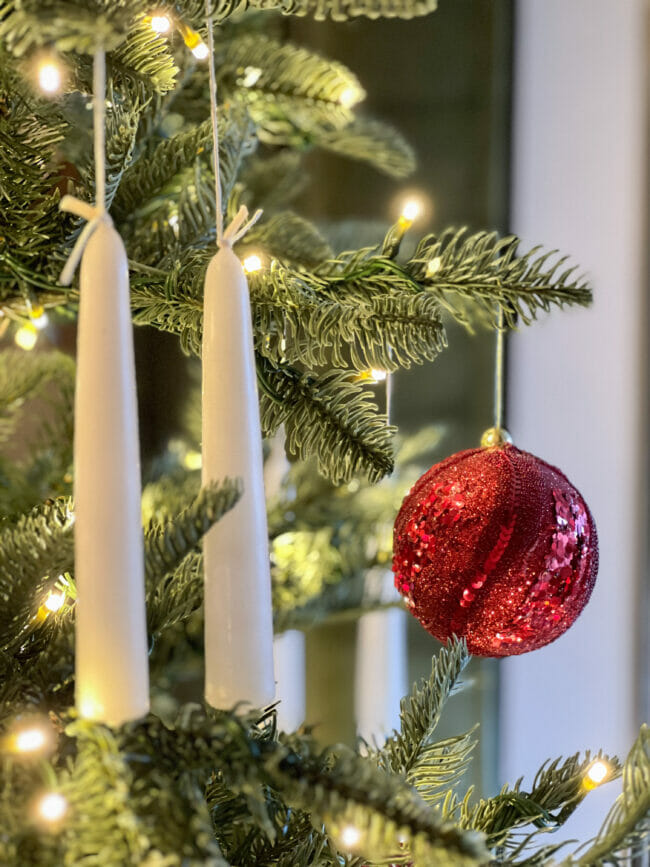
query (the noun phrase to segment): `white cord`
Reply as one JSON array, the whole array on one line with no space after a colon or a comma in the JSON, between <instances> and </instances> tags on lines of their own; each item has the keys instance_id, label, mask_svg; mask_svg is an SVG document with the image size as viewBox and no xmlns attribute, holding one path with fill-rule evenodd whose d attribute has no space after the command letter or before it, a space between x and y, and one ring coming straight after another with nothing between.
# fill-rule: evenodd
<instances>
[{"instance_id":1,"label":"white cord","mask_svg":"<svg viewBox=\"0 0 650 867\"><path fill-rule=\"evenodd\" d=\"M262 214L262 210L257 210L248 221L248 210L245 206L241 207L228 228L223 231L222 196L220 173L219 142L217 106L217 89L215 68L213 28L211 13L211 0L205 0L206 23L208 38L208 52L211 111L210 110L213 140L213 167L215 179L216 237L218 246L226 245L231 247L238 240L245 235L254 224L258 221Z\"/></svg>"},{"instance_id":2,"label":"white cord","mask_svg":"<svg viewBox=\"0 0 650 867\"><path fill-rule=\"evenodd\" d=\"M97 50L94 56L93 79L93 114L94 138L95 186L96 208L102 212L106 211L105 204L105 108L106 74L105 54L103 50Z\"/></svg>"},{"instance_id":3,"label":"white cord","mask_svg":"<svg viewBox=\"0 0 650 867\"><path fill-rule=\"evenodd\" d=\"M209 75L211 106L211 117L213 140L213 166L215 182L216 222L216 232L217 244L221 244L223 236L223 225L222 200L220 174L219 143L217 108L217 87L215 70L213 28L210 6L210 0L205 0L206 18L208 38L209 60Z\"/></svg>"},{"instance_id":4,"label":"white cord","mask_svg":"<svg viewBox=\"0 0 650 867\"><path fill-rule=\"evenodd\" d=\"M65 286L70 284L87 243L93 233L102 221L111 224L111 219L106 210L105 151L105 91L106 85L105 54L103 50L97 50L94 56L93 79L93 112L96 200L94 206L75 197L67 195L63 197L58 209L75 214L89 221L80 234L60 276L60 283Z\"/></svg>"}]
</instances>

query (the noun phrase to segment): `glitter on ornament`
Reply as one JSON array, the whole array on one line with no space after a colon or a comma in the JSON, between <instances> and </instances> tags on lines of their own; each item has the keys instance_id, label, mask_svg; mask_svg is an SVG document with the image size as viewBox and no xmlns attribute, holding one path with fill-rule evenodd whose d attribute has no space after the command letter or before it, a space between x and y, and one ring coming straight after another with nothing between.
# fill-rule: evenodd
<instances>
[{"instance_id":1,"label":"glitter on ornament","mask_svg":"<svg viewBox=\"0 0 650 867\"><path fill-rule=\"evenodd\" d=\"M595 523L581 495L558 469L507 443L499 447L476 449L458 453L431 468L414 486L405 499L395 523L393 568L396 586L413 614L432 635L444 642L453 634L466 639L470 653L483 656L503 656L523 653L544 646L566 632L585 606L594 586L599 561Z\"/></svg>"}]
</instances>

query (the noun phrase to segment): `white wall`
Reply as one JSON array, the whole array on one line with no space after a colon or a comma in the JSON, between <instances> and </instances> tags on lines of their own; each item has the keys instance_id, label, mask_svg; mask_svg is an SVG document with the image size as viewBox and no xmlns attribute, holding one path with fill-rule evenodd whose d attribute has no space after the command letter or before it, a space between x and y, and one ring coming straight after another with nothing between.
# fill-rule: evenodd
<instances>
[{"instance_id":1,"label":"white wall","mask_svg":"<svg viewBox=\"0 0 650 867\"><path fill-rule=\"evenodd\" d=\"M646 440L642 427L647 399L643 374L646 287L643 281L646 241L644 213L647 184L645 128L645 3L641 0L521 0L517 5L512 229L525 239L569 251L594 280L595 304L590 311L558 312L510 340L509 425L515 443L563 469L588 500L597 523L601 547L600 575L591 602L577 623L563 638L541 651L508 660L502 667L501 774L505 781L533 772L545 758L598 746L624 755L633 740L638 722L635 695L637 684L636 636L641 537L646 537L639 509L645 477ZM572 834L587 835L615 793L611 788L592 795L572 824Z\"/></svg>"}]
</instances>

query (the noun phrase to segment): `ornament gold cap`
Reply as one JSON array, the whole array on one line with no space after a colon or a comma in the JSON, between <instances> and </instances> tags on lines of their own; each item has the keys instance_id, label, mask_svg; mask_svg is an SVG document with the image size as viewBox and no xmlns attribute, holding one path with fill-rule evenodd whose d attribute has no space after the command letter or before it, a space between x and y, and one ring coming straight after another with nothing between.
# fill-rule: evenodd
<instances>
[{"instance_id":1,"label":"ornament gold cap","mask_svg":"<svg viewBox=\"0 0 650 867\"><path fill-rule=\"evenodd\" d=\"M513 440L510 434L505 428L499 427L492 427L485 431L481 438L480 444L482 448L488 448L501 447L507 444L512 444Z\"/></svg>"}]
</instances>

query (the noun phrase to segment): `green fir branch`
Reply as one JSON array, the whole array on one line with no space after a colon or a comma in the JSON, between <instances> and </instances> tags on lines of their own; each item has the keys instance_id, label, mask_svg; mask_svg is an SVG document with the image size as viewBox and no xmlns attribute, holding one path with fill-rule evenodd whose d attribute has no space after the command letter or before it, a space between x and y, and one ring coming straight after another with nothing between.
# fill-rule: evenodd
<instances>
[{"instance_id":1,"label":"green fir branch","mask_svg":"<svg viewBox=\"0 0 650 867\"><path fill-rule=\"evenodd\" d=\"M192 779L174 780L175 775L161 773L159 766L142 766L124 751L120 736L106 727L84 722L77 722L68 726L66 734L74 740L77 750L71 769L62 775L61 788L70 801L70 817L60 838L61 850L67 861L105 867L122 867L126 864L153 865L176 865L181 854L187 867L228 867L213 836L210 818L200 787Z\"/></svg>"},{"instance_id":2,"label":"green fir branch","mask_svg":"<svg viewBox=\"0 0 650 867\"><path fill-rule=\"evenodd\" d=\"M447 794L460 780L469 766L477 740L473 735L475 728L469 732L454 736L432 743L423 750L422 757L415 762L407 775L407 780L430 806L437 806L443 801Z\"/></svg>"},{"instance_id":3,"label":"green fir branch","mask_svg":"<svg viewBox=\"0 0 650 867\"><path fill-rule=\"evenodd\" d=\"M124 748L135 760L159 763L166 770L180 769L185 772L221 773L224 784L235 793L246 796L250 810L253 802L258 801L260 808L269 811L263 800L263 786L270 786L292 809L308 811L318 831L323 822L333 833L348 821L353 821L363 834L361 849L365 854L399 852L396 840L400 831L406 835L416 864L428 863L425 858L437 857L442 865L467 865L480 863L486 856L481 836L471 832L460 832L431 813L402 781L381 771L371 763L350 752L337 755L320 752L308 736L294 736L283 742L278 742L250 727L252 720L222 713L212 722L195 710L182 725L170 730L151 718L145 723L126 728Z\"/></svg>"},{"instance_id":4,"label":"green fir branch","mask_svg":"<svg viewBox=\"0 0 650 867\"><path fill-rule=\"evenodd\" d=\"M289 451L303 458L312 454L316 456L320 470L334 482L349 480L356 473L363 472L373 481L377 481L392 470L393 463L391 454L390 441L393 430L379 414L370 394L351 381L347 373L335 370L319 377L310 373L302 373L288 366L276 367L258 358L258 381L260 388L262 429L265 435L272 435L282 423L285 427Z\"/></svg>"},{"instance_id":5,"label":"green fir branch","mask_svg":"<svg viewBox=\"0 0 650 867\"><path fill-rule=\"evenodd\" d=\"M40 603L59 575L72 569L73 563L73 516L70 499L65 498L45 504L28 515L20 517L15 523L0 525L0 631L2 638L1 650L12 653L22 642L21 636L36 614Z\"/></svg>"},{"instance_id":6,"label":"green fir branch","mask_svg":"<svg viewBox=\"0 0 650 867\"><path fill-rule=\"evenodd\" d=\"M55 47L59 52L93 53L99 43L108 51L115 48L123 42L138 13L144 13L148 4L141 0L123 0L117 3L110 0L89 0L82 6L73 0L2 0L0 7L0 38L16 56L23 56L41 46Z\"/></svg>"},{"instance_id":7,"label":"green fir branch","mask_svg":"<svg viewBox=\"0 0 650 867\"><path fill-rule=\"evenodd\" d=\"M169 47L167 40L161 39L159 35L153 32L148 21L142 17L129 30L127 37L111 55L109 59L112 73L118 70L125 76L133 78L137 82L142 82L147 89L161 95L170 92L176 86L176 77L179 71Z\"/></svg>"},{"instance_id":8,"label":"green fir branch","mask_svg":"<svg viewBox=\"0 0 650 867\"><path fill-rule=\"evenodd\" d=\"M186 556L197 549L204 534L228 512L235 506L242 494L242 483L238 480L225 479L202 489L199 494L188 507L173 518L162 523L152 522L145 531L145 569L147 582L155 584L177 568Z\"/></svg>"},{"instance_id":9,"label":"green fir branch","mask_svg":"<svg viewBox=\"0 0 650 867\"><path fill-rule=\"evenodd\" d=\"M248 248L261 248L267 256L311 268L333 257L332 249L315 226L304 218L290 212L282 212L274 215L269 219L258 222L247 235L244 244L240 245L241 255L245 256L244 250Z\"/></svg>"},{"instance_id":10,"label":"green fir branch","mask_svg":"<svg viewBox=\"0 0 650 867\"><path fill-rule=\"evenodd\" d=\"M393 178L403 178L412 174L416 167L416 159L413 149L400 133L388 125L372 118L356 117L353 121L340 130L326 130L312 136L312 143L320 148L356 161L365 163Z\"/></svg>"},{"instance_id":11,"label":"green fir branch","mask_svg":"<svg viewBox=\"0 0 650 867\"><path fill-rule=\"evenodd\" d=\"M330 19L334 21L345 21L360 17L366 17L370 19L387 18L396 18L409 19L429 14L437 9L437 0L249 0L250 7L264 9L277 9L284 14L302 16L309 15L318 21Z\"/></svg>"},{"instance_id":12,"label":"green fir branch","mask_svg":"<svg viewBox=\"0 0 650 867\"><path fill-rule=\"evenodd\" d=\"M468 235L466 229L448 229L440 237L430 236L421 241L406 268L413 279L435 294L452 315L465 325L471 324L471 317L478 314L494 328L498 323L498 304L504 312L505 325L513 328L519 320L528 325L540 311L549 311L552 306L589 305L593 297L585 279L576 275L576 266L567 266L568 257L557 255L557 251L544 251L538 246L523 254L518 254L520 240L514 236L501 238L494 232L484 232Z\"/></svg>"},{"instance_id":13,"label":"green fir branch","mask_svg":"<svg viewBox=\"0 0 650 867\"><path fill-rule=\"evenodd\" d=\"M585 785L585 776L591 764L596 760L603 760L611 769L608 775L608 781L620 775L620 767L617 760L599 753L593 756L588 752L582 757L577 753L563 762L559 759L544 764L537 773L530 792L522 791L522 778L512 787L505 786L497 796L471 804L467 797L461 805L458 820L462 827L473 828L486 834L489 847L519 848L519 840L513 833L531 825L541 832L554 831L565 822L587 795L589 790ZM528 845L532 837L525 838Z\"/></svg>"},{"instance_id":14,"label":"green fir branch","mask_svg":"<svg viewBox=\"0 0 650 867\"><path fill-rule=\"evenodd\" d=\"M304 191L308 183L308 177L303 162L303 155L287 149L259 152L246 162L239 177L243 188L243 196L248 205L262 208L265 212L286 207Z\"/></svg>"},{"instance_id":15,"label":"green fir branch","mask_svg":"<svg viewBox=\"0 0 650 867\"><path fill-rule=\"evenodd\" d=\"M433 744L432 739L446 701L457 687L460 676L470 659L465 641L453 639L433 658L431 676L413 687L412 693L402 699L400 711L400 731L393 734L375 755L376 760L380 766L393 773L399 773L419 784L426 791L438 787L439 755L439 745Z\"/></svg>"},{"instance_id":16,"label":"green fir branch","mask_svg":"<svg viewBox=\"0 0 650 867\"><path fill-rule=\"evenodd\" d=\"M622 791L612 807L595 839L562 862L563 867L603 867L607 865L633 864L636 858L640 858L650 845L650 727L643 725L622 769Z\"/></svg>"},{"instance_id":17,"label":"green fir branch","mask_svg":"<svg viewBox=\"0 0 650 867\"><path fill-rule=\"evenodd\" d=\"M267 336L258 349L275 362L285 360L314 367L328 364L360 370L375 368L394 370L433 360L446 345L446 337L437 300L429 295L408 292L389 294L376 293L365 297L360 293L346 293L336 274L329 283L311 275L298 273L275 261L269 269L251 277L251 298L256 319L256 330ZM325 292L321 295L311 287L320 283ZM350 283L355 277L350 273Z\"/></svg>"},{"instance_id":18,"label":"green fir branch","mask_svg":"<svg viewBox=\"0 0 650 867\"><path fill-rule=\"evenodd\" d=\"M262 34L248 34L229 41L219 53L217 67L224 85L246 108L256 125L260 140L269 143L299 145L325 130L341 129L353 119L349 104L362 98L364 93L356 77L343 65L323 58L317 54L289 43L280 43Z\"/></svg>"},{"instance_id":19,"label":"green fir branch","mask_svg":"<svg viewBox=\"0 0 650 867\"><path fill-rule=\"evenodd\" d=\"M212 135L209 118L197 126L181 132L170 138L161 141L146 158L141 158L125 172L114 203L114 212L119 219L133 218L154 198L165 195L165 189L182 170L193 167L196 158L201 155L209 163ZM255 142L250 121L242 112L224 110L220 112L219 125L220 151L220 172L224 202L227 200L244 157L253 151Z\"/></svg>"},{"instance_id":20,"label":"green fir branch","mask_svg":"<svg viewBox=\"0 0 650 867\"><path fill-rule=\"evenodd\" d=\"M67 391L73 384L75 367L71 358L59 352L48 352L33 354L26 354L17 350L5 350L0 353L0 444L6 443L15 434L25 402L50 391L53 384Z\"/></svg>"}]
</instances>

